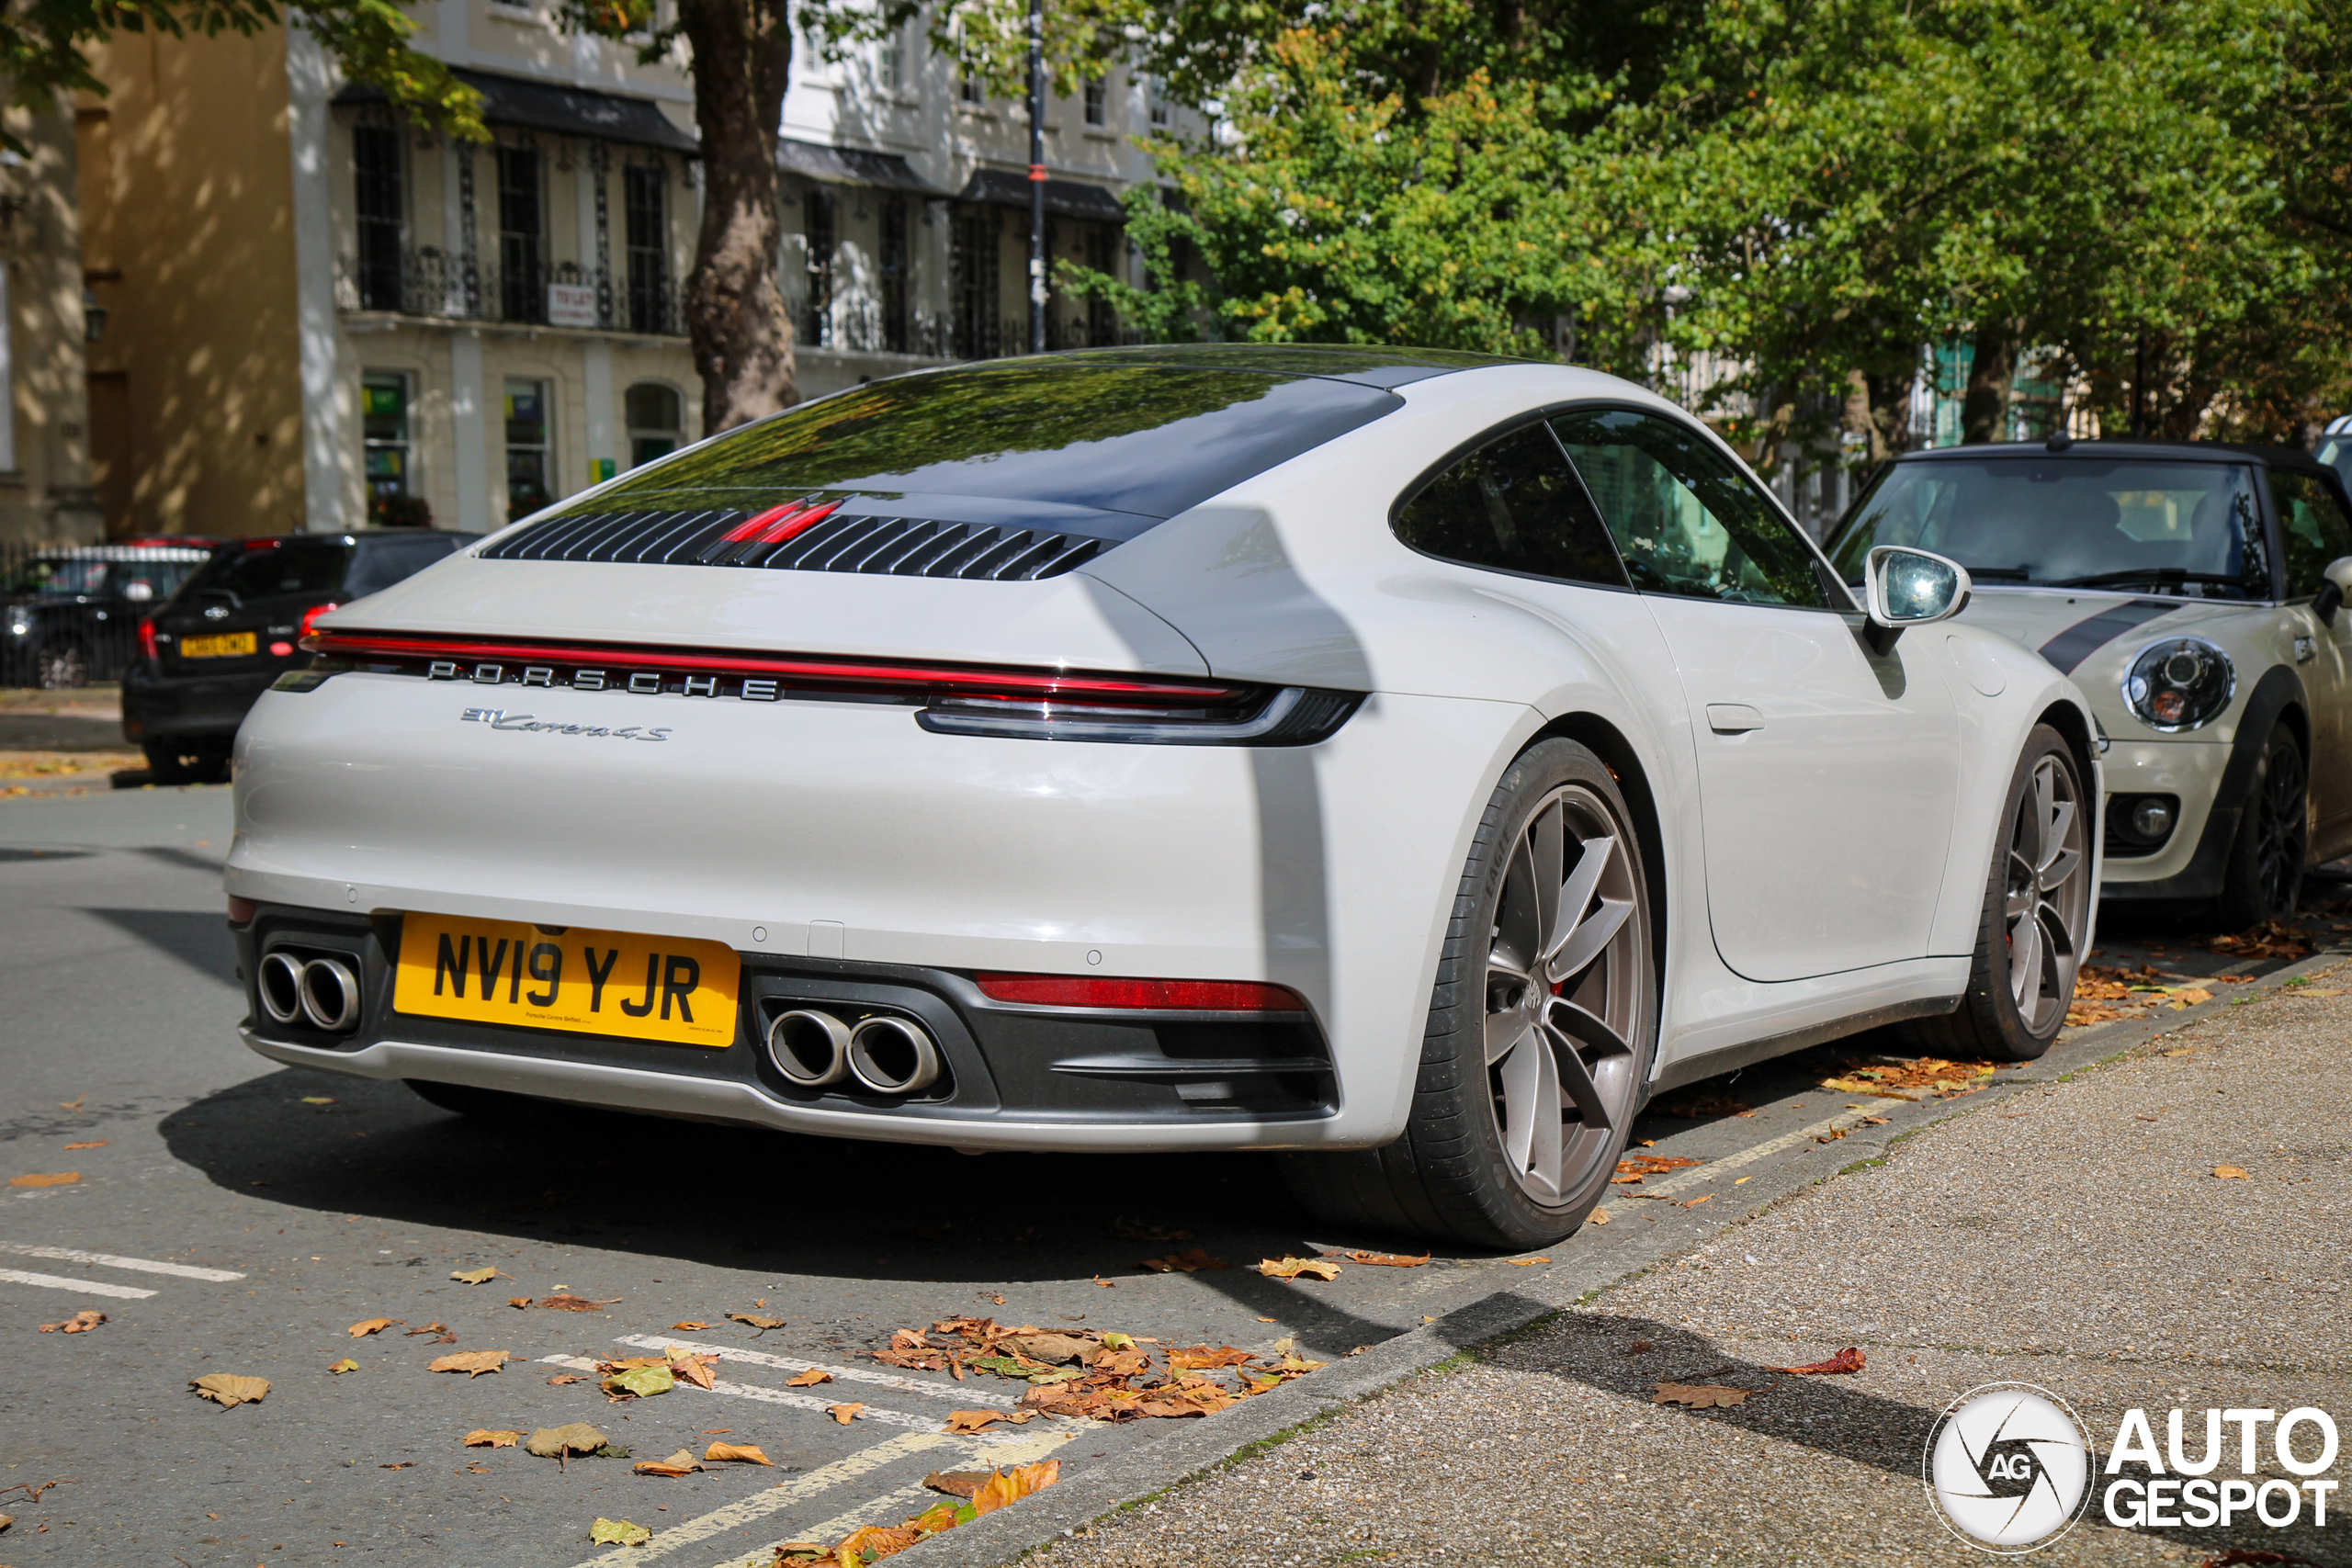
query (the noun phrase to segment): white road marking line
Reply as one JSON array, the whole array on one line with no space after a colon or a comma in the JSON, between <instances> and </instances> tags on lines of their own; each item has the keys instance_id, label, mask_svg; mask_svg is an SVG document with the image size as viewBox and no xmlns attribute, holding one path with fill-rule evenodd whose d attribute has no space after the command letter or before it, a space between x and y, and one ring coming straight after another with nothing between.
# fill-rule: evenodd
<instances>
[{"instance_id":1,"label":"white road marking line","mask_svg":"<svg viewBox=\"0 0 2352 1568\"><path fill-rule=\"evenodd\" d=\"M154 1273L216 1282L234 1281L247 1277L245 1273L49 1246L0 1242L0 1251L56 1260L82 1262L141 1272Z\"/></svg>"},{"instance_id":2,"label":"white road marking line","mask_svg":"<svg viewBox=\"0 0 2352 1568\"><path fill-rule=\"evenodd\" d=\"M718 1379L707 1392L827 1414L832 1405L846 1402ZM948 1428L943 1421L866 1404L855 1419L908 1427L925 1432L944 1434ZM543 1363L560 1365L575 1370L594 1371L596 1362L586 1358L553 1355L539 1359ZM1014 1441L1014 1434L974 1433L972 1440L983 1443L1000 1443ZM696 1385L681 1382L677 1387L686 1389Z\"/></svg>"},{"instance_id":3,"label":"white road marking line","mask_svg":"<svg viewBox=\"0 0 2352 1568\"><path fill-rule=\"evenodd\" d=\"M968 1385L943 1384L859 1368L822 1363L732 1347L650 1335L619 1336L617 1342L659 1351L673 1344L693 1352L716 1355L725 1359L800 1372L814 1370L827 1371L839 1380L854 1381L955 1402L962 1405L991 1405L1009 1409L1017 1406L1014 1397L976 1390Z\"/></svg>"},{"instance_id":4,"label":"white road marking line","mask_svg":"<svg viewBox=\"0 0 2352 1568\"><path fill-rule=\"evenodd\" d=\"M808 1472L787 1479L765 1490L655 1534L649 1541L616 1557L603 1554L579 1564L577 1568L602 1568L616 1560L635 1563L668 1554L758 1519L902 1458L961 1441L942 1433L908 1432Z\"/></svg>"},{"instance_id":5,"label":"white road marking line","mask_svg":"<svg viewBox=\"0 0 2352 1568\"><path fill-rule=\"evenodd\" d=\"M789 1540L810 1540L830 1547L863 1524L897 1525L933 1504L954 1501L918 1483L874 1497L809 1529L761 1546L715 1568L772 1568L775 1549ZM973 1461L999 1469L1035 1461L1079 1435L1074 1431L1039 1433L985 1453L974 1451Z\"/></svg>"},{"instance_id":6,"label":"white road marking line","mask_svg":"<svg viewBox=\"0 0 2352 1568\"><path fill-rule=\"evenodd\" d=\"M156 1294L154 1291L111 1283L9 1269L0 1269L0 1281L54 1288L91 1294L129 1299L149 1298Z\"/></svg>"},{"instance_id":7,"label":"white road marking line","mask_svg":"<svg viewBox=\"0 0 2352 1568\"><path fill-rule=\"evenodd\" d=\"M1804 1143L1832 1131L1848 1114L1843 1111L1817 1122L1688 1169L1664 1180L1645 1184L1642 1190L1630 1196L1665 1197L1708 1180L1723 1173Z\"/></svg>"}]
</instances>

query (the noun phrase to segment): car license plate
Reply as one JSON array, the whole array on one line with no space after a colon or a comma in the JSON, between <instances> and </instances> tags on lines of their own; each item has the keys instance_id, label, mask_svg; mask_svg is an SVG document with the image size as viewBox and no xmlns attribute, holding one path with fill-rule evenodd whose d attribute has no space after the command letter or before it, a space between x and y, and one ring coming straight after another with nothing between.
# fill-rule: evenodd
<instances>
[{"instance_id":1,"label":"car license plate","mask_svg":"<svg viewBox=\"0 0 2352 1568\"><path fill-rule=\"evenodd\" d=\"M574 1032L721 1048L734 1043L741 958L722 942L413 913L403 917L393 1005L401 1012L492 1024Z\"/></svg>"},{"instance_id":2,"label":"car license plate","mask_svg":"<svg viewBox=\"0 0 2352 1568\"><path fill-rule=\"evenodd\" d=\"M245 631L186 637L180 640L178 651L183 660L252 655L257 651L257 633Z\"/></svg>"}]
</instances>

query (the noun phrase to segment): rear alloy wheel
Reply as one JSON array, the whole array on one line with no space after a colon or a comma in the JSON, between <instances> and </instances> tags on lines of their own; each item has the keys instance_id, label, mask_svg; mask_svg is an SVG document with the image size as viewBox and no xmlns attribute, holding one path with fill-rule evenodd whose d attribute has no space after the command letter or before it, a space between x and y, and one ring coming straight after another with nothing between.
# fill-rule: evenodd
<instances>
[{"instance_id":1,"label":"rear alloy wheel","mask_svg":"<svg viewBox=\"0 0 2352 1568\"><path fill-rule=\"evenodd\" d=\"M1909 1038L1933 1054L2014 1061L2040 1058L2058 1036L2073 997L2090 912L2089 817L2076 760L2064 738L2048 726L2038 726L2030 734L2012 781L1989 880L1969 991L1952 1014L1905 1026Z\"/></svg>"},{"instance_id":2,"label":"rear alloy wheel","mask_svg":"<svg viewBox=\"0 0 2352 1568\"><path fill-rule=\"evenodd\" d=\"M89 668L86 653L78 644L69 641L48 644L40 650L36 662L36 679L41 690L77 689L88 684Z\"/></svg>"},{"instance_id":3,"label":"rear alloy wheel","mask_svg":"<svg viewBox=\"0 0 2352 1568\"><path fill-rule=\"evenodd\" d=\"M2270 731L2244 805L2215 914L2225 931L2241 931L2269 919L2291 918L2299 900L2308 840L2308 773L2300 745L2290 728L2280 723Z\"/></svg>"},{"instance_id":4,"label":"rear alloy wheel","mask_svg":"<svg viewBox=\"0 0 2352 1568\"><path fill-rule=\"evenodd\" d=\"M1509 1248L1547 1245L1573 1232L1607 1188L1640 1103L1658 1016L1651 894L1632 818L1613 777L1587 748L1554 739L1524 752L1496 788L1464 870L1434 988L1413 1105L1404 1136L1377 1152L1290 1156L1286 1168L1301 1200L1330 1220Z\"/></svg>"}]
</instances>

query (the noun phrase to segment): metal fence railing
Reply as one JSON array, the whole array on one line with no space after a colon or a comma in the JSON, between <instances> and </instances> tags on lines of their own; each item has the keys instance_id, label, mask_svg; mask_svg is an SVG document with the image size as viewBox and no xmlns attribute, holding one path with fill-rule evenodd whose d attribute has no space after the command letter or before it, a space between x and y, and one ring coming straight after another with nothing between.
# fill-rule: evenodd
<instances>
[{"instance_id":1,"label":"metal fence railing","mask_svg":"<svg viewBox=\"0 0 2352 1568\"><path fill-rule=\"evenodd\" d=\"M210 557L210 547L200 542L168 540L80 547L0 543L0 685L62 688L117 682L141 653L139 623L159 607Z\"/></svg>"}]
</instances>

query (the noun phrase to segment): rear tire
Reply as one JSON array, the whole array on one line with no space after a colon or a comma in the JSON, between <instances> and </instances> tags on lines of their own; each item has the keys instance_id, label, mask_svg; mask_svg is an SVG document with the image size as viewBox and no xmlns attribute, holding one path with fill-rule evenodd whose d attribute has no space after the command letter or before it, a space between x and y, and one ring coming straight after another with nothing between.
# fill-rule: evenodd
<instances>
[{"instance_id":1,"label":"rear tire","mask_svg":"<svg viewBox=\"0 0 2352 1568\"><path fill-rule=\"evenodd\" d=\"M193 774L186 761L187 753L176 745L150 743L142 748L153 782L160 784L178 784L192 782Z\"/></svg>"},{"instance_id":2,"label":"rear tire","mask_svg":"<svg viewBox=\"0 0 2352 1568\"><path fill-rule=\"evenodd\" d=\"M2214 907L2216 919L2223 931L2236 931L2293 915L2299 899L2308 842L2308 770L2294 733L2280 723L2268 735L2241 809L2239 825L2226 864L2223 889Z\"/></svg>"},{"instance_id":3,"label":"rear tire","mask_svg":"<svg viewBox=\"0 0 2352 1568\"><path fill-rule=\"evenodd\" d=\"M520 1122L543 1119L558 1110L556 1102L517 1093L423 1080L403 1080L406 1086L419 1097L438 1109L486 1122Z\"/></svg>"},{"instance_id":4,"label":"rear tire","mask_svg":"<svg viewBox=\"0 0 2352 1568\"><path fill-rule=\"evenodd\" d=\"M2072 998L2089 917L2091 819L2074 752L2058 731L2043 724L2030 731L2009 788L1988 879L1968 991L1952 1014L1902 1025L1902 1034L1914 1047L1933 1055L2013 1062L2037 1059L2056 1041Z\"/></svg>"},{"instance_id":5,"label":"rear tire","mask_svg":"<svg viewBox=\"0 0 2352 1568\"><path fill-rule=\"evenodd\" d=\"M1608 1187L1646 1085L1659 1015L1653 900L1634 820L1609 769L1585 746L1555 739L1531 747L1503 774L1482 818L1455 896L1425 1025L1416 1089L1404 1135L1380 1150L1285 1156L1284 1169L1295 1195L1325 1221L1351 1229L1408 1231L1442 1240L1514 1250L1548 1245L1573 1234Z\"/></svg>"},{"instance_id":6,"label":"rear tire","mask_svg":"<svg viewBox=\"0 0 2352 1568\"><path fill-rule=\"evenodd\" d=\"M68 640L51 643L42 648L36 658L36 682L42 690L80 689L88 683L90 670L86 652L76 643Z\"/></svg>"}]
</instances>

